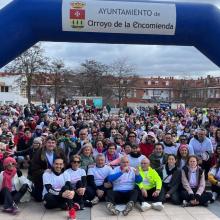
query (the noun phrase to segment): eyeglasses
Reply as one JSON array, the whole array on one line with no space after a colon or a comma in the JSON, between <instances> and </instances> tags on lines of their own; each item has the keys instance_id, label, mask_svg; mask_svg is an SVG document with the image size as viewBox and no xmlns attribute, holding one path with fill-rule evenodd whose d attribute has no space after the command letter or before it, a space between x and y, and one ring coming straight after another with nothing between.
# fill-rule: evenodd
<instances>
[{"instance_id":1,"label":"eyeglasses","mask_svg":"<svg viewBox=\"0 0 220 220\"><path fill-rule=\"evenodd\" d=\"M79 164L81 161L71 161L76 164L77 162Z\"/></svg>"},{"instance_id":2,"label":"eyeglasses","mask_svg":"<svg viewBox=\"0 0 220 220\"><path fill-rule=\"evenodd\" d=\"M86 135L86 133L82 133L79 135Z\"/></svg>"}]
</instances>

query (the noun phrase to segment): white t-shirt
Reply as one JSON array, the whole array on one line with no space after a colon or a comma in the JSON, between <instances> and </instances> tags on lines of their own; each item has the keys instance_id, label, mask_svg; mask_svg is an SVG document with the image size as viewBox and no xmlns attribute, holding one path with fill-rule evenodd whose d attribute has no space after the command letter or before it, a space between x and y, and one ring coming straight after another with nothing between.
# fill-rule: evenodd
<instances>
[{"instance_id":1,"label":"white t-shirt","mask_svg":"<svg viewBox=\"0 0 220 220\"><path fill-rule=\"evenodd\" d=\"M113 182L113 191L129 191L134 189L135 183L135 169L132 167L131 166L129 172L124 173L118 178L114 181ZM121 170L120 165L113 170L113 174L115 174L119 172L121 172Z\"/></svg>"},{"instance_id":2,"label":"white t-shirt","mask_svg":"<svg viewBox=\"0 0 220 220\"><path fill-rule=\"evenodd\" d=\"M76 170L72 170L74 169L71 168L67 169L64 173L64 174L66 181L69 180L74 188L76 184L79 180L81 180L82 175L83 176L86 176L86 173L84 169L79 168Z\"/></svg>"},{"instance_id":3,"label":"white t-shirt","mask_svg":"<svg viewBox=\"0 0 220 220\"><path fill-rule=\"evenodd\" d=\"M111 175L113 170L112 169L110 166L105 165L105 166L101 168L94 166L96 167L92 167L88 169L88 174L86 175L93 175L94 177L94 179L96 186L100 186L103 185L104 181L104 180L107 176Z\"/></svg>"},{"instance_id":4,"label":"white t-shirt","mask_svg":"<svg viewBox=\"0 0 220 220\"><path fill-rule=\"evenodd\" d=\"M59 192L65 184L66 180L67 181L64 176L64 173L63 173L58 176L56 175L52 172L46 171L45 173L44 171L43 178L43 183L44 187L43 192L43 197L47 192L47 191L45 187L45 185L49 184L52 185L52 188L57 191Z\"/></svg>"},{"instance_id":5,"label":"white t-shirt","mask_svg":"<svg viewBox=\"0 0 220 220\"><path fill-rule=\"evenodd\" d=\"M196 170L195 172L191 172L191 174L189 180L189 184L191 188L193 188L197 187L197 175Z\"/></svg>"},{"instance_id":6,"label":"white t-shirt","mask_svg":"<svg viewBox=\"0 0 220 220\"><path fill-rule=\"evenodd\" d=\"M141 161L147 157L145 155L141 155L141 156L137 158L131 157L130 153L128 156L128 159L130 163L129 164L130 166L135 168L141 165Z\"/></svg>"}]
</instances>

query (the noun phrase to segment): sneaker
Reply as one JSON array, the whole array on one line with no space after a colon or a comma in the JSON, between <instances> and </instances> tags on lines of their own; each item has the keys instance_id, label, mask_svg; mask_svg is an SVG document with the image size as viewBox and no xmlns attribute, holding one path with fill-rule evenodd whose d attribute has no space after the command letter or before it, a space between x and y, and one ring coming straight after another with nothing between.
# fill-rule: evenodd
<instances>
[{"instance_id":1,"label":"sneaker","mask_svg":"<svg viewBox=\"0 0 220 220\"><path fill-rule=\"evenodd\" d=\"M3 208L3 210L2 211L7 213L11 213L12 215L13 211L13 207L9 208Z\"/></svg>"},{"instance_id":2,"label":"sneaker","mask_svg":"<svg viewBox=\"0 0 220 220\"><path fill-rule=\"evenodd\" d=\"M146 202L142 202L142 203L137 202L135 206L136 206L136 208L140 210L142 212L143 212L150 209L151 207L151 205L150 204Z\"/></svg>"},{"instance_id":3,"label":"sneaker","mask_svg":"<svg viewBox=\"0 0 220 220\"><path fill-rule=\"evenodd\" d=\"M186 200L183 200L182 207L186 207L190 206L190 202L189 204Z\"/></svg>"},{"instance_id":4,"label":"sneaker","mask_svg":"<svg viewBox=\"0 0 220 220\"><path fill-rule=\"evenodd\" d=\"M19 208L16 206L14 207L13 208L12 214L16 215L17 214L20 212Z\"/></svg>"},{"instance_id":5,"label":"sneaker","mask_svg":"<svg viewBox=\"0 0 220 220\"><path fill-rule=\"evenodd\" d=\"M107 202L106 205L106 207L110 214L115 215L119 215L120 211L119 213L119 210L116 209L114 205L115 204L113 204L109 202Z\"/></svg>"},{"instance_id":6,"label":"sneaker","mask_svg":"<svg viewBox=\"0 0 220 220\"><path fill-rule=\"evenodd\" d=\"M96 195L93 199L92 201L91 199L92 204L95 205L99 203L99 199Z\"/></svg>"},{"instance_id":7,"label":"sneaker","mask_svg":"<svg viewBox=\"0 0 220 220\"><path fill-rule=\"evenodd\" d=\"M152 208L156 210L161 211L164 207L165 206L161 203L163 202L155 202L157 203L152 203Z\"/></svg>"},{"instance_id":8,"label":"sneaker","mask_svg":"<svg viewBox=\"0 0 220 220\"><path fill-rule=\"evenodd\" d=\"M212 199L215 201L217 199L218 195L216 192L212 192Z\"/></svg>"},{"instance_id":9,"label":"sneaker","mask_svg":"<svg viewBox=\"0 0 220 220\"><path fill-rule=\"evenodd\" d=\"M134 205L134 202L133 201L129 201L126 205L125 209L122 211L122 214L125 216L127 216L129 212L133 209Z\"/></svg>"},{"instance_id":10,"label":"sneaker","mask_svg":"<svg viewBox=\"0 0 220 220\"><path fill-rule=\"evenodd\" d=\"M88 200L84 201L85 208L86 207L92 207L93 205L91 201Z\"/></svg>"},{"instance_id":11,"label":"sneaker","mask_svg":"<svg viewBox=\"0 0 220 220\"><path fill-rule=\"evenodd\" d=\"M69 211L68 216L68 220L76 220L76 210L73 208L72 207Z\"/></svg>"}]
</instances>

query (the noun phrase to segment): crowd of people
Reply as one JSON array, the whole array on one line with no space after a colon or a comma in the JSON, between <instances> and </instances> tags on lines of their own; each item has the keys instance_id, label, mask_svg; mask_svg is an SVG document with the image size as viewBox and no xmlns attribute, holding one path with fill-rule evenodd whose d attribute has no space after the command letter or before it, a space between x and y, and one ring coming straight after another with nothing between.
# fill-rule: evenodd
<instances>
[{"instance_id":1,"label":"crowd of people","mask_svg":"<svg viewBox=\"0 0 220 220\"><path fill-rule=\"evenodd\" d=\"M125 209L121 212L126 217L135 206L143 212L149 209L162 210L165 202L170 202L176 205L189 206L206 206L210 203L215 201L220 193L220 110L212 109L186 109L180 106L177 110L163 109L156 106L152 108L134 108L120 109L118 113L111 114L110 108L103 107L103 109L89 108L71 102L71 104L49 105L36 106L32 105L21 106L17 104L0 106L0 202L3 206L3 212L15 214L19 212L18 202L28 202L33 198L38 202L42 202L47 209L59 208L68 211L68 219L73 220L75 216L75 211L91 207L100 202L105 202L108 211L112 216L120 213L116 206L118 204L125 204ZM207 191L207 183L212 189ZM26 169L27 175L21 173Z\"/></svg>"}]
</instances>

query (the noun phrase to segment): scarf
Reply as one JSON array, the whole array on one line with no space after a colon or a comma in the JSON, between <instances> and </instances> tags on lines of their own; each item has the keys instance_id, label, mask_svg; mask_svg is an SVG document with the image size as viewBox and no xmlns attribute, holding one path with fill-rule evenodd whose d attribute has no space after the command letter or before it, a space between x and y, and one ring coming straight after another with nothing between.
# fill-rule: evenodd
<instances>
[{"instance_id":1,"label":"scarf","mask_svg":"<svg viewBox=\"0 0 220 220\"><path fill-rule=\"evenodd\" d=\"M104 148L101 148L97 147L96 149L98 153L102 153L103 149Z\"/></svg>"},{"instance_id":2,"label":"scarf","mask_svg":"<svg viewBox=\"0 0 220 220\"><path fill-rule=\"evenodd\" d=\"M15 175L17 173L17 169L15 167L11 170L7 170L7 168L3 173L3 177L2 188L6 188L9 189L10 193L12 190L12 179Z\"/></svg>"},{"instance_id":3,"label":"scarf","mask_svg":"<svg viewBox=\"0 0 220 220\"><path fill-rule=\"evenodd\" d=\"M106 153L106 155L109 162L110 162L116 159L117 159L117 154L116 153L112 154L109 154L108 150Z\"/></svg>"},{"instance_id":4,"label":"scarf","mask_svg":"<svg viewBox=\"0 0 220 220\"><path fill-rule=\"evenodd\" d=\"M169 166L168 165L167 163L165 166L166 171L168 176L170 175L174 175L173 174L177 169L177 167L175 166L170 170Z\"/></svg>"}]
</instances>

